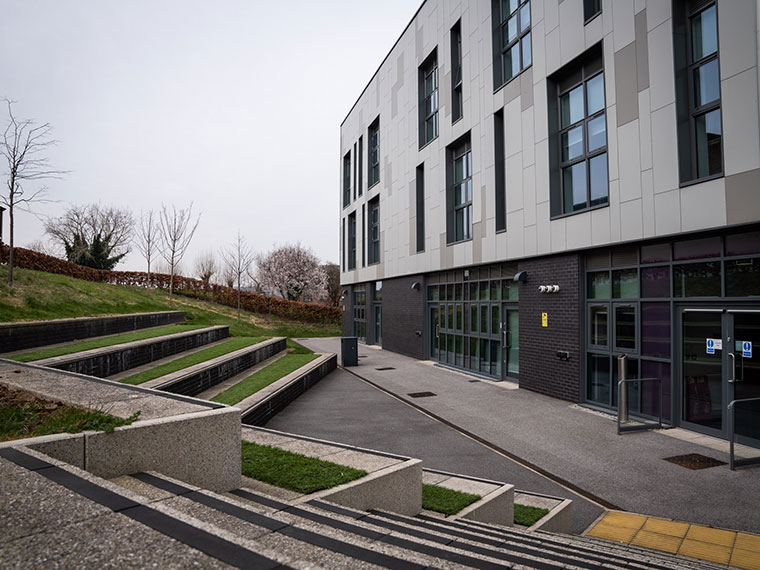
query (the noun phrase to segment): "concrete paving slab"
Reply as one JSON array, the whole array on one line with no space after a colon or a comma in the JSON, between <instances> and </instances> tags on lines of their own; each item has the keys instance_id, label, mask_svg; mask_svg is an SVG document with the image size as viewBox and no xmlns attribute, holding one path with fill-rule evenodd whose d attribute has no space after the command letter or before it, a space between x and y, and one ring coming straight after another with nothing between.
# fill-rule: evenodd
<instances>
[{"instance_id":1,"label":"concrete paving slab","mask_svg":"<svg viewBox=\"0 0 760 570\"><path fill-rule=\"evenodd\" d=\"M577 405L524 390L503 390L489 383L387 351L359 346L360 365L349 370L382 388L419 406L425 411L533 465L557 479L571 483L584 491L624 510L754 533L760 532L760 515L755 494L746 490L760 488L760 469L750 467L731 472L725 466L693 471L662 460L667 457L695 452L727 462L727 455L722 451L650 431L617 435L613 417L584 411ZM313 351L339 350L339 339L311 339L301 342ZM352 410L366 419L367 402L344 389L340 402L350 401ZM403 423L392 428L371 425L381 436L390 437L408 425ZM500 474L485 477L515 483L518 489L545 492ZM430 467L430 460L446 461L445 457L431 457L430 451L424 449L417 453L408 450L403 453L424 458ZM435 392L435 397L410 399L408 393L421 391ZM335 410L337 420L346 421L351 414ZM269 426L289 429L277 418ZM291 419L291 427L295 432L298 422ZM394 367L394 371L376 371L385 367ZM468 473L463 468L446 470ZM428 440L430 449L440 449ZM331 438L341 442L338 433Z\"/></svg>"}]
</instances>

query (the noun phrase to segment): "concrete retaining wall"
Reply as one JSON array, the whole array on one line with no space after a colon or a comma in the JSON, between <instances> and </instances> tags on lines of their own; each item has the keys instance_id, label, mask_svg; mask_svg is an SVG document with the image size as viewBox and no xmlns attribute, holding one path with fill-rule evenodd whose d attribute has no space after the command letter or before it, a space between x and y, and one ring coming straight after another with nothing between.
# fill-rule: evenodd
<instances>
[{"instance_id":1,"label":"concrete retaining wall","mask_svg":"<svg viewBox=\"0 0 760 570\"><path fill-rule=\"evenodd\" d=\"M153 339L148 339L57 357L36 361L34 364L103 378L188 350L227 338L229 334L229 326L216 326L197 330L179 333Z\"/></svg>"},{"instance_id":2,"label":"concrete retaining wall","mask_svg":"<svg viewBox=\"0 0 760 570\"><path fill-rule=\"evenodd\" d=\"M73 340L119 333L140 329L176 323L184 320L184 313L180 311L170 311L99 317L87 317L0 324L0 354L30 348L60 343Z\"/></svg>"},{"instance_id":3,"label":"concrete retaining wall","mask_svg":"<svg viewBox=\"0 0 760 570\"><path fill-rule=\"evenodd\" d=\"M286 350L286 339L282 337L277 337L231 353L168 375L164 378L167 380L152 387L170 393L194 396L219 383L238 374L281 351Z\"/></svg>"},{"instance_id":4,"label":"concrete retaining wall","mask_svg":"<svg viewBox=\"0 0 760 570\"><path fill-rule=\"evenodd\" d=\"M292 375L281 380L284 384L279 387L252 406L245 408L241 415L242 422L247 425L262 426L270 419L290 403L331 372L337 368L337 354L332 354L324 355L302 367Z\"/></svg>"}]
</instances>

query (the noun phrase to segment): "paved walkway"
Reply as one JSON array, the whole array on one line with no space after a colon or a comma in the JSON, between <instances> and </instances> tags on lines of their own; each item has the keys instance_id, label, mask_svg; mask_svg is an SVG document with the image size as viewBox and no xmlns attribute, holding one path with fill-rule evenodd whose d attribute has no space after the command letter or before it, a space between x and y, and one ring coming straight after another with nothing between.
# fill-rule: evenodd
<instances>
[{"instance_id":1,"label":"paved walkway","mask_svg":"<svg viewBox=\"0 0 760 570\"><path fill-rule=\"evenodd\" d=\"M727 462L727 454L688 441L648 431L617 436L613 419L569 403L523 390L508 390L500 383L485 381L387 351L359 345L360 365L348 370L436 416L508 452L622 510L745 532L760 533L760 467L748 467L731 472L726 465L694 471L662 460L669 457L697 452ZM420 457L429 467L511 482L528 491L548 492L504 475L523 474L520 470L505 468L503 462L480 465L488 456L476 453L462 441L473 442L463 436L453 443L429 422L421 422L414 414L393 414L376 407L376 397L362 387L358 377L354 383L341 380L341 391L330 394L332 403L321 401L324 406L311 412L310 435ZM294 420L292 416L307 413L312 392L317 399L319 384L268 425L276 429L296 431L307 423L305 419ZM311 339L303 343L313 350L339 352L339 339ZM409 393L432 392L436 395L413 399ZM533 472L536 484L545 485L547 481Z\"/></svg>"}]
</instances>

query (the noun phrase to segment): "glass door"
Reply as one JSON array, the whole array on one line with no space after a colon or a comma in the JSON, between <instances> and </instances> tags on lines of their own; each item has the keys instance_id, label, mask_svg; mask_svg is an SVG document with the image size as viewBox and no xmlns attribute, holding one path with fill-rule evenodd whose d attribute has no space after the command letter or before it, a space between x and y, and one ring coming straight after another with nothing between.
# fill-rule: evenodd
<instances>
[{"instance_id":1,"label":"glass door","mask_svg":"<svg viewBox=\"0 0 760 570\"><path fill-rule=\"evenodd\" d=\"M757 350L760 345L760 312L748 310L720 309L683 309L681 314L682 330L682 391L681 422L684 427L719 437L728 438L727 405L734 400L760 397L760 355ZM737 404L735 418L735 430L737 441L760 447L760 403Z\"/></svg>"},{"instance_id":2,"label":"glass door","mask_svg":"<svg viewBox=\"0 0 760 570\"><path fill-rule=\"evenodd\" d=\"M439 310L439 305L430 306L430 356L431 360L439 360L440 348L440 333Z\"/></svg>"},{"instance_id":3,"label":"glass door","mask_svg":"<svg viewBox=\"0 0 760 570\"><path fill-rule=\"evenodd\" d=\"M502 305L502 364L503 378L517 381L519 374L519 312L516 305Z\"/></svg>"},{"instance_id":4,"label":"glass door","mask_svg":"<svg viewBox=\"0 0 760 570\"><path fill-rule=\"evenodd\" d=\"M752 311L729 310L727 318L730 339L727 353L728 401L760 397L760 318L760 312ZM735 410L735 432L737 440L756 446L760 446L760 402L737 404Z\"/></svg>"}]
</instances>

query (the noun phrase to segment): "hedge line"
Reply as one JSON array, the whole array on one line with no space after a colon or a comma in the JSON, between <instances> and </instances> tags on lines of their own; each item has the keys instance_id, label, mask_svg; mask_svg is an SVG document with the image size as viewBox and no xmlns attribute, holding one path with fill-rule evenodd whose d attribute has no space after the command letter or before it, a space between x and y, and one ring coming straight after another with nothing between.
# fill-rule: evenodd
<instances>
[{"instance_id":1,"label":"hedge line","mask_svg":"<svg viewBox=\"0 0 760 570\"><path fill-rule=\"evenodd\" d=\"M14 248L14 266L22 268L64 275L89 281L162 289L168 290L171 275L151 273L149 279L147 273L142 272L98 270L78 265L71 262L22 248ZM341 316L339 308L309 303L290 301L277 297L271 297L243 291L241 295L241 308L252 313L264 313L306 322L340 324ZM201 298L232 307L237 307L237 289L215 284L206 285L202 280L174 275L174 293L190 297ZM9 252L8 245L1 245L0 250L0 262L7 263Z\"/></svg>"}]
</instances>

